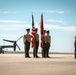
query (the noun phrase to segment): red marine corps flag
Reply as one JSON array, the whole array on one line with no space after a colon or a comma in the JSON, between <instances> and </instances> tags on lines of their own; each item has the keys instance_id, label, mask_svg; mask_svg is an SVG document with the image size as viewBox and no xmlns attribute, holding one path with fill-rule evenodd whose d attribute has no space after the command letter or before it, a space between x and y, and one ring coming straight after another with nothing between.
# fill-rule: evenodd
<instances>
[{"instance_id":1,"label":"red marine corps flag","mask_svg":"<svg viewBox=\"0 0 76 75\"><path fill-rule=\"evenodd\" d=\"M43 12L41 15L40 27L41 39L42 40L42 36L44 35L44 30L43 19ZM42 42L41 40L41 49L42 47Z\"/></svg>"},{"instance_id":2,"label":"red marine corps flag","mask_svg":"<svg viewBox=\"0 0 76 75\"><path fill-rule=\"evenodd\" d=\"M35 31L34 22L34 18L32 13L32 30L31 34L32 40L32 48L34 48L35 44L34 46L35 42Z\"/></svg>"}]
</instances>

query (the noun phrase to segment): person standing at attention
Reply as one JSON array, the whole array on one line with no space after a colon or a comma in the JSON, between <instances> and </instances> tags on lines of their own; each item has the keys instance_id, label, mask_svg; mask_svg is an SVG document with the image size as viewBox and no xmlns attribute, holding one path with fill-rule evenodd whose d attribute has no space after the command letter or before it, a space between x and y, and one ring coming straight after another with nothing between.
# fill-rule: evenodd
<instances>
[{"instance_id":1,"label":"person standing at attention","mask_svg":"<svg viewBox=\"0 0 76 75\"><path fill-rule=\"evenodd\" d=\"M35 32L35 46L33 52L33 57L38 58L40 57L37 55L38 53L39 41L39 34L37 32L38 29L36 27Z\"/></svg>"},{"instance_id":2,"label":"person standing at attention","mask_svg":"<svg viewBox=\"0 0 76 75\"><path fill-rule=\"evenodd\" d=\"M41 36L42 46L42 58L43 58L47 57L45 56L46 46L46 37L45 33L46 35L46 30L44 30L44 35Z\"/></svg>"},{"instance_id":3,"label":"person standing at attention","mask_svg":"<svg viewBox=\"0 0 76 75\"><path fill-rule=\"evenodd\" d=\"M26 58L30 58L29 54L30 46L31 37L30 33L29 35L30 29L26 29L27 33L25 34L23 38L24 44L25 56Z\"/></svg>"},{"instance_id":4,"label":"person standing at attention","mask_svg":"<svg viewBox=\"0 0 76 75\"><path fill-rule=\"evenodd\" d=\"M45 33L47 33L46 38L46 46L47 48L45 54L46 52L46 57L49 58L50 58L49 53L49 51L51 43L51 36L48 34L50 33L49 30Z\"/></svg>"}]
</instances>

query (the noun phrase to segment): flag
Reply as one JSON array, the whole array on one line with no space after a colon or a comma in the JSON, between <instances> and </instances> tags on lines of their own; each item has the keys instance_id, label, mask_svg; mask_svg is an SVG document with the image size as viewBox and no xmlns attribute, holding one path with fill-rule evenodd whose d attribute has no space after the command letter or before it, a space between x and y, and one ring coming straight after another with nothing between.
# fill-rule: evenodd
<instances>
[{"instance_id":1,"label":"flag","mask_svg":"<svg viewBox=\"0 0 76 75\"><path fill-rule=\"evenodd\" d=\"M41 15L40 27L41 39L42 40L42 36L44 35L44 30L43 19L43 12ZM41 49L42 47L42 42L41 40Z\"/></svg>"},{"instance_id":2,"label":"flag","mask_svg":"<svg viewBox=\"0 0 76 75\"><path fill-rule=\"evenodd\" d=\"M34 18L32 13L32 30L31 35L32 39L31 43L32 41L32 48L34 48L35 44L34 46L35 42L35 31L34 22Z\"/></svg>"}]
</instances>

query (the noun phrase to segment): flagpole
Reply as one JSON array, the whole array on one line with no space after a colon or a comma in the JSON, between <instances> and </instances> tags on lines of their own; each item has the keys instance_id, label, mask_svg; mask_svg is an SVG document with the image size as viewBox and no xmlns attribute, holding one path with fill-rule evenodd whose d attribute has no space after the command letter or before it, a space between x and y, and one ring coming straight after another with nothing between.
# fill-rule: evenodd
<instances>
[{"instance_id":1,"label":"flagpole","mask_svg":"<svg viewBox=\"0 0 76 75\"><path fill-rule=\"evenodd\" d=\"M41 49L42 47L42 38L43 40L42 36L44 35L44 29L43 18L43 13L41 13L41 16L40 27L41 39Z\"/></svg>"}]
</instances>

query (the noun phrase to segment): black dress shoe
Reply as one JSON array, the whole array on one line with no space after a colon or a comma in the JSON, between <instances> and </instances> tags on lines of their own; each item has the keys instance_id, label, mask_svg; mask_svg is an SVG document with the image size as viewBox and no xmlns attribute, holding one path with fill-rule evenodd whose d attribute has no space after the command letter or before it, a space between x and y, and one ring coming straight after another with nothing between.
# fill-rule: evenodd
<instances>
[{"instance_id":1,"label":"black dress shoe","mask_svg":"<svg viewBox=\"0 0 76 75\"><path fill-rule=\"evenodd\" d=\"M33 58L40 58L37 56L35 57Z\"/></svg>"},{"instance_id":2,"label":"black dress shoe","mask_svg":"<svg viewBox=\"0 0 76 75\"><path fill-rule=\"evenodd\" d=\"M39 56L36 56L36 58L39 58Z\"/></svg>"},{"instance_id":3,"label":"black dress shoe","mask_svg":"<svg viewBox=\"0 0 76 75\"><path fill-rule=\"evenodd\" d=\"M31 58L29 55L28 58Z\"/></svg>"},{"instance_id":4,"label":"black dress shoe","mask_svg":"<svg viewBox=\"0 0 76 75\"><path fill-rule=\"evenodd\" d=\"M47 58L50 58L50 56L47 56Z\"/></svg>"},{"instance_id":5,"label":"black dress shoe","mask_svg":"<svg viewBox=\"0 0 76 75\"><path fill-rule=\"evenodd\" d=\"M32 58L30 56L26 56L26 58Z\"/></svg>"},{"instance_id":6,"label":"black dress shoe","mask_svg":"<svg viewBox=\"0 0 76 75\"><path fill-rule=\"evenodd\" d=\"M37 57L35 58L39 58L41 57Z\"/></svg>"}]
</instances>

